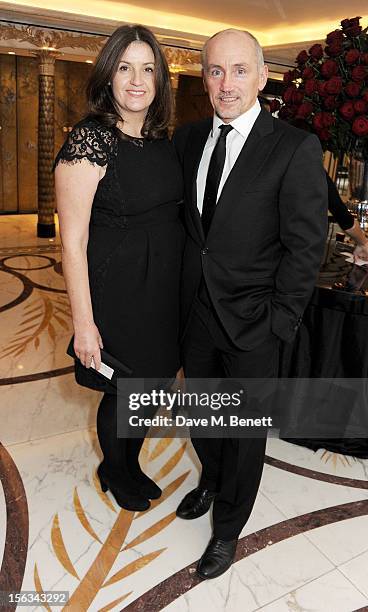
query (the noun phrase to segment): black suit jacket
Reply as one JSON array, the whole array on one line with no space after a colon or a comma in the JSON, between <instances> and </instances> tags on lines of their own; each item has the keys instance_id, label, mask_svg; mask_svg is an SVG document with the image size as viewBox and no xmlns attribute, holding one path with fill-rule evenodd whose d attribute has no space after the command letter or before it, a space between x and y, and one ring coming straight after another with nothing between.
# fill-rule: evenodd
<instances>
[{"instance_id":1,"label":"black suit jacket","mask_svg":"<svg viewBox=\"0 0 368 612\"><path fill-rule=\"evenodd\" d=\"M262 109L222 190L207 238L205 239L197 206L196 189L197 172L207 138L212 126L212 119L181 127L175 132L173 141L183 167L185 186L185 217L187 232L183 269L182 323L184 333L187 326L195 297L203 274L215 309L230 338L239 349L248 350L265 340L271 332L288 342L292 340L301 321L301 317L313 290L324 249L327 229L327 186L322 161L322 153L318 138L277 119Z\"/></svg>"}]
</instances>

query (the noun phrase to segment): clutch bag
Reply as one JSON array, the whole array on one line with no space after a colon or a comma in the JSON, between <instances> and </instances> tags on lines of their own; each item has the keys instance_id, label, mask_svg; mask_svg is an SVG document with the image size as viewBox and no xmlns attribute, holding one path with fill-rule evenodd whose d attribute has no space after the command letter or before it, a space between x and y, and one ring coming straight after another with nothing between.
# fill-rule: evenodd
<instances>
[{"instance_id":1,"label":"clutch bag","mask_svg":"<svg viewBox=\"0 0 368 612\"><path fill-rule=\"evenodd\" d=\"M86 368L80 361L75 352L74 347L74 335L73 335L67 348L67 354L79 362L80 365L93 376L104 379L106 381L108 381L116 387L118 378L130 376L132 374L132 370L109 353L104 349L100 349L101 355L101 367L97 370L92 364L90 368Z\"/></svg>"}]
</instances>

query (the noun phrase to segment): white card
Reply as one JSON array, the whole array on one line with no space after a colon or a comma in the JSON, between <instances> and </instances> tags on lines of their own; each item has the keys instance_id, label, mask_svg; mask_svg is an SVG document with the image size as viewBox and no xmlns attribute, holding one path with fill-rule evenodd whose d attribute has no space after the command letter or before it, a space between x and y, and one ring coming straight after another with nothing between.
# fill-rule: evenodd
<instances>
[{"instance_id":1,"label":"white card","mask_svg":"<svg viewBox=\"0 0 368 612\"><path fill-rule=\"evenodd\" d=\"M114 369L102 362L100 367L97 371L110 380L111 380L112 377L114 373ZM92 358L91 363L91 367L95 368L93 357Z\"/></svg>"}]
</instances>

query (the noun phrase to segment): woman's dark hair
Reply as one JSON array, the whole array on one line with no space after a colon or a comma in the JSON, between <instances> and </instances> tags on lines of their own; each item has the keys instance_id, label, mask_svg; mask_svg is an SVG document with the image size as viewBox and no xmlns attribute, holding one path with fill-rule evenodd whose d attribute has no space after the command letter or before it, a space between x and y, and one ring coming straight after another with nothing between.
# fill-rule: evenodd
<instances>
[{"instance_id":1,"label":"woman's dark hair","mask_svg":"<svg viewBox=\"0 0 368 612\"><path fill-rule=\"evenodd\" d=\"M117 72L121 56L130 44L135 41L140 41L148 44L153 52L155 60L155 97L148 110L142 130L142 135L150 139L165 138L171 117L172 107L172 94L170 82L170 75L167 61L159 44L153 33L142 25L123 25L114 31L98 55L86 89L89 112L89 116L94 116L105 125L109 127L115 126L119 120L123 120L120 114L112 93L111 85L109 85Z\"/></svg>"}]
</instances>

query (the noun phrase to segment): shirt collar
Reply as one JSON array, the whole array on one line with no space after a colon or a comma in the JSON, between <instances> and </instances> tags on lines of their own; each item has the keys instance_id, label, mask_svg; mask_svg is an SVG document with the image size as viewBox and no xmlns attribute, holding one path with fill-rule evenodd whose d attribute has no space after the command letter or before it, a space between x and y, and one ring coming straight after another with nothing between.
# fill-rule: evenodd
<instances>
[{"instance_id":1,"label":"shirt collar","mask_svg":"<svg viewBox=\"0 0 368 612\"><path fill-rule=\"evenodd\" d=\"M230 122L234 129L239 133L245 138L247 138L251 129L261 110L261 106L257 98L254 105L244 113L235 119ZM211 135L213 138L218 136L217 131L219 126L223 124L223 120L219 118L215 113L214 113L212 130Z\"/></svg>"}]
</instances>

